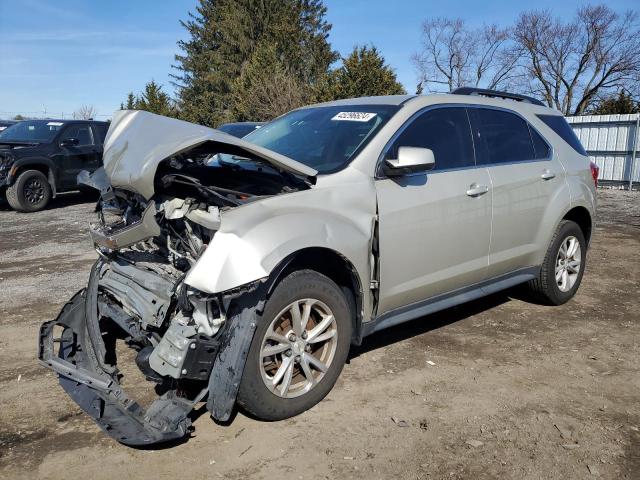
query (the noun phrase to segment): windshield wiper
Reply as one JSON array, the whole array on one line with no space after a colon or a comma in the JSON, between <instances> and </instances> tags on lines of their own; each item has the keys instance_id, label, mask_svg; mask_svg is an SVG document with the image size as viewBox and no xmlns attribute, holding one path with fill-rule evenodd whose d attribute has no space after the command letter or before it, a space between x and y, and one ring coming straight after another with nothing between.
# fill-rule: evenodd
<instances>
[{"instance_id":1,"label":"windshield wiper","mask_svg":"<svg viewBox=\"0 0 640 480\"><path fill-rule=\"evenodd\" d=\"M162 184L166 187L173 183L192 186L203 192L205 192L233 206L241 205L243 201L231 198L223 194L249 198L255 196L244 192L238 191L221 187L213 186L208 186L202 185L198 179L184 175L178 174L172 174L162 177Z\"/></svg>"}]
</instances>

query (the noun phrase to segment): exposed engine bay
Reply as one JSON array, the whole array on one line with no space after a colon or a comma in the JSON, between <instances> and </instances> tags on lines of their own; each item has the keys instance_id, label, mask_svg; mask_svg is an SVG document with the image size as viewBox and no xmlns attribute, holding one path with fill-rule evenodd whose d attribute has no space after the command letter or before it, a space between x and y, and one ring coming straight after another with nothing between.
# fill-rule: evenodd
<instances>
[{"instance_id":1,"label":"exposed engine bay","mask_svg":"<svg viewBox=\"0 0 640 480\"><path fill-rule=\"evenodd\" d=\"M103 169L89 176L85 171L78 180L100 190L101 197L96 209L99 219L89 229L99 257L92 270L87 288L78 293L67 305L56 320L46 323L41 327L39 356L43 364L59 373L62 387L108 434L125 444L141 445L181 438L191 430L188 414L197 403L205 399L213 417L224 421L230 417L239 380L255 326L254 316L262 300L259 281L227 292L207 294L189 286L183 281L216 235L225 211L268 197L310 188L303 179L258 160L216 151L205 145L171 157L158 165L154 183L154 196L148 200L138 193L112 187ZM154 382L159 396L146 411L136 400L129 398L120 386L121 373L117 364L116 344L124 344L136 352L135 363L148 381ZM54 339L53 329L60 326L64 329L59 339ZM59 352L54 351L55 340L60 342Z\"/></svg>"}]
</instances>

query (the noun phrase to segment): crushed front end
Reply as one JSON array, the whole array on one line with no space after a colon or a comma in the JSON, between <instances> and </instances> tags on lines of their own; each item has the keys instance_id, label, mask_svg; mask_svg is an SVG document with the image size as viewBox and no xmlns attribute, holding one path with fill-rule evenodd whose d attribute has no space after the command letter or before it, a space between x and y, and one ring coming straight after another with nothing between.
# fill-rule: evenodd
<instances>
[{"instance_id":1,"label":"crushed front end","mask_svg":"<svg viewBox=\"0 0 640 480\"><path fill-rule=\"evenodd\" d=\"M90 233L99 257L92 269L87 287L76 294L62 310L57 319L42 324L39 338L39 358L42 364L58 373L61 385L71 397L108 435L127 445L145 445L179 439L187 435L191 429L190 413L197 403L206 400L208 409L216 420L225 421L230 418L244 366L264 296L264 278L220 293L205 293L190 286L184 281L216 235L224 212L260 198L295 191L295 181L276 172L269 176L254 168L243 171L234 164L217 169L208 167L212 153L202 149L172 157L160 166L155 178L154 195L149 199L127 189L112 189L104 169L78 179L102 192L97 209L100 221L91 225ZM125 346L135 351L135 363L146 379L155 386L156 398L147 409L122 388L123 373L118 367L118 348Z\"/></svg>"}]
</instances>

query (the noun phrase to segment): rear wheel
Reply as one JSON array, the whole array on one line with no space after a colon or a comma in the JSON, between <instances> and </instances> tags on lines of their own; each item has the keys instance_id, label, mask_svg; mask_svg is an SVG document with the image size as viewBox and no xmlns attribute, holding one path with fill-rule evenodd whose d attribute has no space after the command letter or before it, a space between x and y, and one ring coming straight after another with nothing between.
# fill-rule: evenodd
<instances>
[{"instance_id":1,"label":"rear wheel","mask_svg":"<svg viewBox=\"0 0 640 480\"><path fill-rule=\"evenodd\" d=\"M33 212L41 210L46 207L52 196L52 190L47 178L42 172L35 170L27 170L20 174L14 184L7 188L6 193L6 197L9 204L14 210L21 212Z\"/></svg>"},{"instance_id":2,"label":"rear wheel","mask_svg":"<svg viewBox=\"0 0 640 480\"><path fill-rule=\"evenodd\" d=\"M239 390L238 401L248 412L264 420L279 420L296 415L312 407L324 398L334 385L342 369L348 354L351 336L351 312L344 295L338 286L328 278L312 270L302 270L289 275L278 285L267 302L261 321L256 330L248 356Z\"/></svg>"},{"instance_id":3,"label":"rear wheel","mask_svg":"<svg viewBox=\"0 0 640 480\"><path fill-rule=\"evenodd\" d=\"M550 244L537 279L531 281L529 285L533 292L542 302L553 305L560 305L571 299L577 291L581 282L586 262L586 242L582 230L574 221L562 220Z\"/></svg>"}]
</instances>

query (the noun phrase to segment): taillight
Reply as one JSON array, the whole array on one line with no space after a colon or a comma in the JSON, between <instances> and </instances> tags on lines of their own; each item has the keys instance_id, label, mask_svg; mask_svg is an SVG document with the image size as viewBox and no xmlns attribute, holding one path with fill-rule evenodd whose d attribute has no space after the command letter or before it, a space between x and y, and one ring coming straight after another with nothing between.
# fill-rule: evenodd
<instances>
[{"instance_id":1,"label":"taillight","mask_svg":"<svg viewBox=\"0 0 640 480\"><path fill-rule=\"evenodd\" d=\"M590 164L590 168L595 187L599 186L598 185L598 182L599 168L597 164L591 160Z\"/></svg>"}]
</instances>

